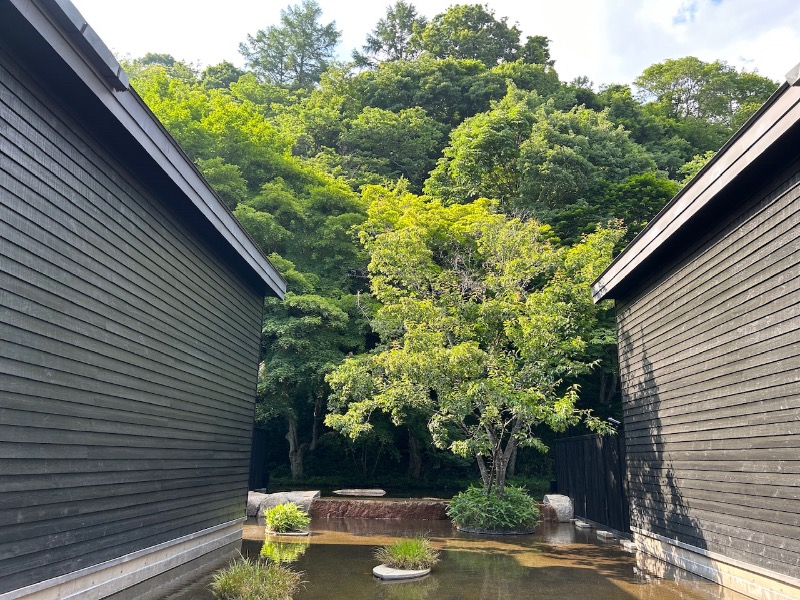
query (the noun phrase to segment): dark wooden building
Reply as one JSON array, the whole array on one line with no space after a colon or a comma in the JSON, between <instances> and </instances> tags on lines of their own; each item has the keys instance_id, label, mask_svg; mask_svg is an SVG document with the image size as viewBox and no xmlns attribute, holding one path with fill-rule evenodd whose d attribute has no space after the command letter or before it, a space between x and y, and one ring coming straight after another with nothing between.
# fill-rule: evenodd
<instances>
[{"instance_id":1,"label":"dark wooden building","mask_svg":"<svg viewBox=\"0 0 800 600\"><path fill-rule=\"evenodd\" d=\"M285 283L134 91L114 58L68 0L3 0L0 4L0 598L64 598L139 597L181 567L192 566L238 549L245 508L264 294L283 295Z\"/></svg>"},{"instance_id":2,"label":"dark wooden building","mask_svg":"<svg viewBox=\"0 0 800 600\"><path fill-rule=\"evenodd\" d=\"M756 598L800 599L800 84L800 69L795 68L773 96L604 272L594 285L595 300L614 298L616 305L632 532L641 550Z\"/></svg>"}]
</instances>

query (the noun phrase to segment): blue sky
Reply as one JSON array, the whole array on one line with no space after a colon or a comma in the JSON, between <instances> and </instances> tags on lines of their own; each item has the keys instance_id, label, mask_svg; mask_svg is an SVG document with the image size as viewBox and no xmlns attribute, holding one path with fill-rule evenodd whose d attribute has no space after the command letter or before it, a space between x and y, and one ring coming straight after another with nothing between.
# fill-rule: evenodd
<instances>
[{"instance_id":1,"label":"blue sky","mask_svg":"<svg viewBox=\"0 0 800 600\"><path fill-rule=\"evenodd\" d=\"M721 59L738 68L752 69L779 82L800 59L800 3L796 0L491 0L486 3L498 18L506 17L527 35L545 35L551 39L551 50L560 78L567 81L585 75L596 84L631 83L648 65L668 59L692 55L706 61ZM258 30L278 22L281 9L300 0L227 0L218 3L205 0L72 0L109 47L118 55L136 57L149 51L170 53L175 57L204 66L226 60L242 66L237 44ZM363 42L391 1L363 2L340 0L317 0L323 11L323 23L334 20L343 37L338 51L344 59ZM428 18L443 11L455 2L440 0L411 1Z\"/></svg>"}]
</instances>

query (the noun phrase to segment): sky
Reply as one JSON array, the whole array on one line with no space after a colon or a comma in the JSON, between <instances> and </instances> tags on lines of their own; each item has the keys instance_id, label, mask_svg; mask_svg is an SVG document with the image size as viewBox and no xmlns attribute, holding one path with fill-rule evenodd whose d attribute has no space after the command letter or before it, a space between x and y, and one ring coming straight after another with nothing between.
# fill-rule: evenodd
<instances>
[{"instance_id":1,"label":"sky","mask_svg":"<svg viewBox=\"0 0 800 600\"><path fill-rule=\"evenodd\" d=\"M544 35L550 39L551 58L562 82L585 76L597 86L614 83L631 83L647 67L670 58L694 56L704 61L723 60L736 68L754 71L782 83L787 72L800 61L800 2L796 0L489 0L484 2L498 19L507 16L509 24L517 24L524 40L527 35ZM78 9L116 56L136 58L148 52L166 53L202 67L225 60L244 67L238 46L247 36L279 22L281 10L301 0L226 0L214 3L208 0L72 0ZM322 24L334 21L342 36L338 54L344 61L365 43L366 36L394 1L316 0L323 11ZM411 1L420 13L430 18L459 2L440 0Z\"/></svg>"}]
</instances>

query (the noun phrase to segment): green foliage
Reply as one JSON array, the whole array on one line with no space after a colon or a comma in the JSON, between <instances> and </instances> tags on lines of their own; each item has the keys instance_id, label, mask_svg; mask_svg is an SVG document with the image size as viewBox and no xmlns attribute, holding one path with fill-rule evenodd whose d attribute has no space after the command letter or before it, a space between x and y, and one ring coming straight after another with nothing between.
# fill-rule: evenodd
<instances>
[{"instance_id":1,"label":"green foliage","mask_svg":"<svg viewBox=\"0 0 800 600\"><path fill-rule=\"evenodd\" d=\"M402 0L397 0L394 5L389 6L385 17L379 20L372 32L368 34L366 43L363 47L364 54L354 52L354 58L358 65L373 66L378 62L387 61L406 60L416 58L419 51L411 42L413 33L422 29L426 26L426 19L418 15L416 9L413 5Z\"/></svg>"},{"instance_id":2,"label":"green foliage","mask_svg":"<svg viewBox=\"0 0 800 600\"><path fill-rule=\"evenodd\" d=\"M260 552L260 558L277 563L287 563L296 562L307 550L310 546L310 541L306 538L300 538L290 541L278 541L270 538L266 538Z\"/></svg>"},{"instance_id":3,"label":"green foliage","mask_svg":"<svg viewBox=\"0 0 800 600\"><path fill-rule=\"evenodd\" d=\"M436 58L476 59L488 66L493 66L502 61L514 61L519 53L520 30L514 25L509 27L506 17L496 19L493 11L479 4L457 4L448 8L445 12L435 16L419 34L417 42L424 51Z\"/></svg>"},{"instance_id":4,"label":"green foliage","mask_svg":"<svg viewBox=\"0 0 800 600\"><path fill-rule=\"evenodd\" d=\"M371 430L372 414L379 411L389 415L395 424L403 422L411 411L423 411L436 446L477 460L487 491L496 485L501 496L510 455L518 446L544 447L533 428L542 425L558 430L583 420L602 428L587 412L576 409L577 390L562 379L589 370L590 364L584 359L590 332L602 309L593 305L588 286L610 260L610 253L623 231L602 229L572 248L557 248L551 241L551 230L533 221L522 221L497 213L495 205L486 200L448 206L396 189L367 188L364 195L371 199L368 217L360 236L372 259L369 266L372 294L381 304L371 324L383 343L371 353L348 358L326 378L332 389L326 423L354 439Z\"/></svg>"},{"instance_id":5,"label":"green foliage","mask_svg":"<svg viewBox=\"0 0 800 600\"><path fill-rule=\"evenodd\" d=\"M453 522L460 528L488 531L528 531L533 530L539 518L539 510L533 498L529 496L523 488L507 486L503 497L493 491L487 495L484 489L477 487L471 487L453 497L448 507L447 512Z\"/></svg>"},{"instance_id":6,"label":"green foliage","mask_svg":"<svg viewBox=\"0 0 800 600\"><path fill-rule=\"evenodd\" d=\"M297 532L305 530L310 523L310 518L307 512L299 505L289 501L288 503L280 504L272 508L264 510L264 515L266 519L266 532L279 533Z\"/></svg>"},{"instance_id":7,"label":"green foliage","mask_svg":"<svg viewBox=\"0 0 800 600\"><path fill-rule=\"evenodd\" d=\"M715 156L716 152L712 151L709 151L699 155L696 155L689 161L682 166L679 171L684 177L682 184L686 184L699 173L700 170Z\"/></svg>"},{"instance_id":8,"label":"green foliage","mask_svg":"<svg viewBox=\"0 0 800 600\"><path fill-rule=\"evenodd\" d=\"M241 174L240 168L236 165L227 163L220 157L214 157L209 159L200 158L195 161L202 174L211 185L228 207L232 210L241 202L248 198L248 188L247 183Z\"/></svg>"},{"instance_id":9,"label":"green foliage","mask_svg":"<svg viewBox=\"0 0 800 600\"><path fill-rule=\"evenodd\" d=\"M228 61L224 61L216 65L210 65L203 71L200 77L201 84L207 89L222 88L227 88L233 83L237 82L246 73Z\"/></svg>"},{"instance_id":10,"label":"green foliage","mask_svg":"<svg viewBox=\"0 0 800 600\"><path fill-rule=\"evenodd\" d=\"M563 112L534 92L524 92L510 85L507 96L489 111L467 119L451 133L450 143L425 184L425 193L452 202L472 201L481 197L497 198L506 211L523 210L550 224L562 240L574 243L601 223L613 218L629 218L625 202L609 203L604 195L609 185L621 184L630 178L654 170L655 163L645 150L630 139L628 133L611 122L606 115L580 106ZM649 219L660 207L647 202L631 220L634 227Z\"/></svg>"},{"instance_id":11,"label":"green foliage","mask_svg":"<svg viewBox=\"0 0 800 600\"><path fill-rule=\"evenodd\" d=\"M385 183L392 183L401 178L407 179L416 190L421 190L422 184L435 163L444 133L444 127L426 115L421 108L404 109L397 113L376 108L365 108L350 124L348 129L341 136L342 153L346 156L345 163L352 163L352 169L363 174L368 172L383 177ZM357 180L359 175L351 176Z\"/></svg>"},{"instance_id":12,"label":"green foliage","mask_svg":"<svg viewBox=\"0 0 800 600\"><path fill-rule=\"evenodd\" d=\"M710 123L720 123L731 126L737 118L737 113L744 107L762 104L778 87L775 82L752 72L738 71L723 61L704 62L692 56L679 59L670 59L647 68L636 80L636 84L647 98L651 98L655 106L668 118L694 117Z\"/></svg>"},{"instance_id":13,"label":"green foliage","mask_svg":"<svg viewBox=\"0 0 800 600\"><path fill-rule=\"evenodd\" d=\"M298 590L301 583L301 575L278 563L264 563L242 559L236 561L228 567L215 573L210 586L215 597L221 600L290 600Z\"/></svg>"},{"instance_id":14,"label":"green foliage","mask_svg":"<svg viewBox=\"0 0 800 600\"><path fill-rule=\"evenodd\" d=\"M315 0L302 0L301 4L288 7L281 11L281 24L277 26L270 26L263 30L259 30L255 36L247 35L247 43L240 43L239 50L246 60L247 65L263 78L276 84L296 88L309 88L316 84L334 56L334 50L342 34L336 30L335 21L324 25L318 22L323 12Z\"/></svg>"},{"instance_id":15,"label":"green foliage","mask_svg":"<svg viewBox=\"0 0 800 600\"><path fill-rule=\"evenodd\" d=\"M412 538L405 538L377 548L374 554L376 559L390 568L409 570L419 570L432 568L439 561L438 552L431 548L429 538L422 536L416 536Z\"/></svg>"}]
</instances>

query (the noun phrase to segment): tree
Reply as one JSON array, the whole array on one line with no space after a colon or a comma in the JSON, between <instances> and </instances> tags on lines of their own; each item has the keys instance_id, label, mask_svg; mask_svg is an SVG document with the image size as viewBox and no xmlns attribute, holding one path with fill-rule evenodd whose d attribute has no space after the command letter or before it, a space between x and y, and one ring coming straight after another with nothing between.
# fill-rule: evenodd
<instances>
[{"instance_id":1,"label":"tree","mask_svg":"<svg viewBox=\"0 0 800 600\"><path fill-rule=\"evenodd\" d=\"M692 56L679 59L671 59L650 66L636 79L635 84L642 92L645 99L650 98L666 116L674 118L697 118L709 122L732 126L740 110L747 105L753 108L761 105L777 89L777 84L771 80L754 73L744 71L740 72L723 61L704 62Z\"/></svg>"},{"instance_id":2,"label":"tree","mask_svg":"<svg viewBox=\"0 0 800 600\"><path fill-rule=\"evenodd\" d=\"M590 284L611 259L611 250L623 232L618 229L599 230L571 249L553 245L551 229L534 221L514 220L496 212L496 205L487 200L447 206L409 194L401 187L391 191L373 186L364 192L372 201L360 236L372 259L369 266L372 295L382 304L371 324L383 342L375 351L347 359L326 378L332 389L326 423L354 439L370 430L372 413L387 413L397 425L412 411L425 411L434 443L461 456L474 456L480 470L485 491L503 495L509 459L518 447L545 448L535 429L542 425L560 431L580 420L595 428L604 427L587 411L576 408L578 390L566 380L591 368L585 357L600 308L591 303Z\"/></svg>"},{"instance_id":3,"label":"tree","mask_svg":"<svg viewBox=\"0 0 800 600\"><path fill-rule=\"evenodd\" d=\"M443 127L427 116L421 108L406 109L396 113L376 108L365 108L341 136L342 152L361 175L372 173L378 175L385 181L395 182L402 177L408 180L415 190L421 190L423 181L434 166L444 136Z\"/></svg>"},{"instance_id":4,"label":"tree","mask_svg":"<svg viewBox=\"0 0 800 600\"><path fill-rule=\"evenodd\" d=\"M233 211L240 202L248 198L248 188L247 183L241 175L241 171L237 165L227 163L220 157L215 157L208 159L197 159L196 164L204 176L228 207Z\"/></svg>"},{"instance_id":5,"label":"tree","mask_svg":"<svg viewBox=\"0 0 800 600\"><path fill-rule=\"evenodd\" d=\"M604 112L598 112L579 106L567 111L557 110L551 101L546 101L534 93L523 92L511 86L506 97L489 111L467 119L451 133L450 142L425 185L425 193L452 202L470 201L482 197L498 199L505 211L522 210L551 225L563 241L577 241L581 236L612 217L627 219L627 215L610 213L602 201L608 185L623 182L628 176L654 171L655 164L646 151L630 139L627 132L611 123Z\"/></svg>"},{"instance_id":6,"label":"tree","mask_svg":"<svg viewBox=\"0 0 800 600\"><path fill-rule=\"evenodd\" d=\"M334 56L334 50L342 35L336 29L335 20L325 25L318 23L323 11L314 0L303 0L301 4L288 7L281 11L281 26L270 26L263 30L259 30L255 37L248 34L246 43L240 43L239 50L246 60L247 65L262 77L276 84L297 88L310 88L316 84Z\"/></svg>"},{"instance_id":7,"label":"tree","mask_svg":"<svg viewBox=\"0 0 800 600\"><path fill-rule=\"evenodd\" d=\"M544 36L527 36L525 44L520 48L519 56L525 63L532 64L539 64L552 67L556 63L551 58L549 45L551 40Z\"/></svg>"},{"instance_id":8,"label":"tree","mask_svg":"<svg viewBox=\"0 0 800 600\"><path fill-rule=\"evenodd\" d=\"M507 18L496 19L492 10L478 4L462 4L452 6L442 13L434 17L419 34L417 42L423 50L436 58L474 59L483 62L486 66L491 67L503 61L514 61L520 50L520 31L515 25L508 27Z\"/></svg>"},{"instance_id":9,"label":"tree","mask_svg":"<svg viewBox=\"0 0 800 600\"><path fill-rule=\"evenodd\" d=\"M419 49L412 45L411 40L415 31L419 31L425 27L427 20L418 14L414 5L401 0L397 0L394 5L388 7L386 16L378 21L375 28L367 36L366 43L363 47L363 54L354 51L354 58L359 65L370 66L383 61L407 60L416 58L419 53Z\"/></svg>"},{"instance_id":10,"label":"tree","mask_svg":"<svg viewBox=\"0 0 800 600\"><path fill-rule=\"evenodd\" d=\"M228 88L230 84L236 82L245 72L228 61L224 61L216 65L209 65L201 74L200 80L202 84L206 89L223 88Z\"/></svg>"}]
</instances>

